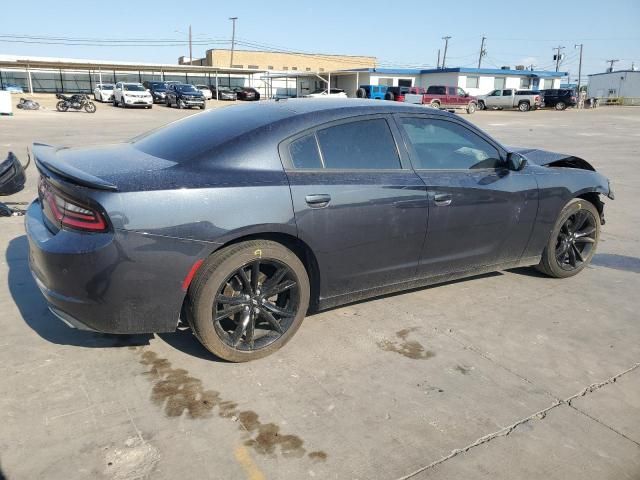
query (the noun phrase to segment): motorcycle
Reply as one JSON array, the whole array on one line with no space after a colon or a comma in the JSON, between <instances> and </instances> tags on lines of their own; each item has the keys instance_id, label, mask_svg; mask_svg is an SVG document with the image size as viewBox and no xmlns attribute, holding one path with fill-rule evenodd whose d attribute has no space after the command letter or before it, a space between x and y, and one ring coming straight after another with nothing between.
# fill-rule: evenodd
<instances>
[{"instance_id":1,"label":"motorcycle","mask_svg":"<svg viewBox=\"0 0 640 480\"><path fill-rule=\"evenodd\" d=\"M80 110L84 108L85 111L89 113L95 113L96 107L94 103L90 101L88 95L84 94L75 94L71 96L66 96L60 93L56 94L56 98L60 100L56 105L56 109L61 112L66 112L70 108L77 110Z\"/></svg>"},{"instance_id":2,"label":"motorcycle","mask_svg":"<svg viewBox=\"0 0 640 480\"><path fill-rule=\"evenodd\" d=\"M40 107L39 103L36 102L32 100L23 98L20 98L20 102L16 105L18 109L31 110L38 110Z\"/></svg>"}]
</instances>

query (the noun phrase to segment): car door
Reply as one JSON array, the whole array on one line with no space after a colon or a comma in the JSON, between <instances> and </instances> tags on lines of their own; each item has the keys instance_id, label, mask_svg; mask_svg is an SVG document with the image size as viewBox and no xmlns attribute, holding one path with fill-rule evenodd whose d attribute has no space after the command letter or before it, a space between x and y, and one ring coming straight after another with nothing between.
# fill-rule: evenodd
<instances>
[{"instance_id":1,"label":"car door","mask_svg":"<svg viewBox=\"0 0 640 480\"><path fill-rule=\"evenodd\" d=\"M488 107L498 107L499 105L499 100L501 96L501 90L494 90L488 94L484 100L485 106Z\"/></svg>"},{"instance_id":2,"label":"car door","mask_svg":"<svg viewBox=\"0 0 640 480\"><path fill-rule=\"evenodd\" d=\"M315 252L320 272L320 296L326 298L400 282L415 276L426 231L428 208L426 188L423 182L410 167L406 150L397 143L399 132L394 122L385 116L374 115L357 117L327 124L302 133L282 143L280 150L289 180L298 235Z\"/></svg>"},{"instance_id":3,"label":"car door","mask_svg":"<svg viewBox=\"0 0 640 480\"><path fill-rule=\"evenodd\" d=\"M502 108L511 108L513 105L513 100L512 96L513 94L513 90L511 89L504 89L500 98L500 101L499 106Z\"/></svg>"},{"instance_id":4,"label":"car door","mask_svg":"<svg viewBox=\"0 0 640 480\"><path fill-rule=\"evenodd\" d=\"M518 260L526 247L537 212L538 190L534 176L527 167L520 171L507 170L504 149L466 122L426 115L410 116L401 115L397 118L410 152L411 163L427 186L429 201L429 218L427 234L418 272L423 276L444 275Z\"/></svg>"},{"instance_id":5,"label":"car door","mask_svg":"<svg viewBox=\"0 0 640 480\"><path fill-rule=\"evenodd\" d=\"M466 106L469 102L467 93L461 88L459 86L457 89L456 102L458 106L464 105Z\"/></svg>"}]
</instances>

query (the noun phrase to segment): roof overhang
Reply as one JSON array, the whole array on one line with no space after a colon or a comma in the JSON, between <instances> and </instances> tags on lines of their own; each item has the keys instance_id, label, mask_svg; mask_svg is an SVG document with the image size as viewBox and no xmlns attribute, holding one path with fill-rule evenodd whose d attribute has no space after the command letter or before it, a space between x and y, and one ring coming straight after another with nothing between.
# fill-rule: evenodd
<instances>
[{"instance_id":1,"label":"roof overhang","mask_svg":"<svg viewBox=\"0 0 640 480\"><path fill-rule=\"evenodd\" d=\"M9 68L52 69L83 70L149 71L158 71L192 73L244 74L264 73L264 70L252 69L224 68L194 65L163 64L93 60L45 57L31 57L0 55L0 67Z\"/></svg>"}]
</instances>

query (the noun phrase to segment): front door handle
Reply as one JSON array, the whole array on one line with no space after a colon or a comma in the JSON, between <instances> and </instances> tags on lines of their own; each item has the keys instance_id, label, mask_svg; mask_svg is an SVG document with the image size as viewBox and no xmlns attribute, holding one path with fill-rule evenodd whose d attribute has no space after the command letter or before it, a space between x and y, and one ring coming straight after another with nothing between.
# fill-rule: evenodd
<instances>
[{"instance_id":1,"label":"front door handle","mask_svg":"<svg viewBox=\"0 0 640 480\"><path fill-rule=\"evenodd\" d=\"M308 205L312 208L322 208L327 206L331 200L331 196L328 194L309 194L311 195L306 195L305 200Z\"/></svg>"},{"instance_id":2,"label":"front door handle","mask_svg":"<svg viewBox=\"0 0 640 480\"><path fill-rule=\"evenodd\" d=\"M452 195L449 193L438 193L434 195L434 202L436 206L449 206L452 202Z\"/></svg>"}]
</instances>

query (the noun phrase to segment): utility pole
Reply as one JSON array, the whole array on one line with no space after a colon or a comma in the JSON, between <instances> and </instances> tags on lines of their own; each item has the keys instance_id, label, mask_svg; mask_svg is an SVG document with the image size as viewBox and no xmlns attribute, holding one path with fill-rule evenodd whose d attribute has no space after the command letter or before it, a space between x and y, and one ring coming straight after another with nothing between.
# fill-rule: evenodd
<instances>
[{"instance_id":1,"label":"utility pole","mask_svg":"<svg viewBox=\"0 0 640 480\"><path fill-rule=\"evenodd\" d=\"M560 55L561 50L565 48L566 47L560 46L556 47L555 47L552 49L557 50L556 56L555 54L556 66L555 71L558 72L561 59L561 53Z\"/></svg>"},{"instance_id":2,"label":"utility pole","mask_svg":"<svg viewBox=\"0 0 640 480\"><path fill-rule=\"evenodd\" d=\"M481 44L478 62L478 69L482 68L481 67L481 63L482 57L486 55L486 51L484 47L485 42L486 38L485 36L482 36Z\"/></svg>"},{"instance_id":3,"label":"utility pole","mask_svg":"<svg viewBox=\"0 0 640 480\"><path fill-rule=\"evenodd\" d=\"M619 62L619 59L610 59L605 61L610 64L610 66L609 71L611 72L613 71L613 67L616 62Z\"/></svg>"},{"instance_id":4,"label":"utility pole","mask_svg":"<svg viewBox=\"0 0 640 480\"><path fill-rule=\"evenodd\" d=\"M583 44L576 44L575 46L574 44L574 49L579 47L580 51L579 56L579 69L578 73L577 90L578 96L580 93L581 71L582 62L583 54Z\"/></svg>"},{"instance_id":5,"label":"utility pole","mask_svg":"<svg viewBox=\"0 0 640 480\"><path fill-rule=\"evenodd\" d=\"M438 49L437 64L437 69L440 69L440 53L441 53L440 49Z\"/></svg>"},{"instance_id":6,"label":"utility pole","mask_svg":"<svg viewBox=\"0 0 640 480\"><path fill-rule=\"evenodd\" d=\"M190 64L191 66L193 61L192 52L192 34L191 25L189 25L189 50Z\"/></svg>"},{"instance_id":7,"label":"utility pole","mask_svg":"<svg viewBox=\"0 0 640 480\"><path fill-rule=\"evenodd\" d=\"M446 36L441 38L444 40L445 40L445 44L442 62L442 67L444 70L446 62L446 57L448 45L448 42L451 37L452 36Z\"/></svg>"},{"instance_id":8,"label":"utility pole","mask_svg":"<svg viewBox=\"0 0 640 480\"><path fill-rule=\"evenodd\" d=\"M232 31L232 41L231 50L230 63L230 67L234 66L233 65L233 61L235 45L235 39L236 21L239 17L230 17L229 20L231 20L233 24Z\"/></svg>"}]
</instances>

